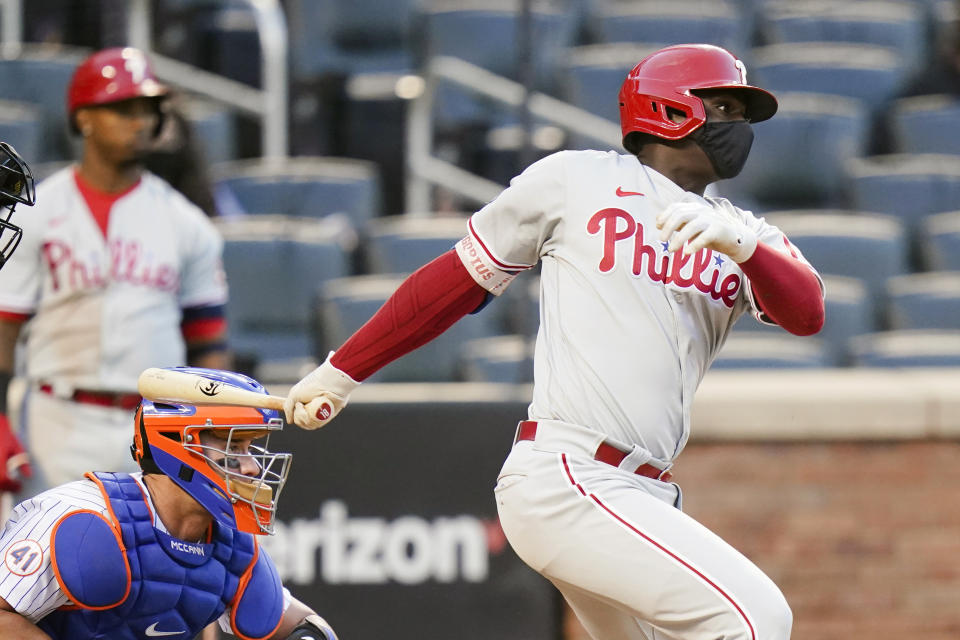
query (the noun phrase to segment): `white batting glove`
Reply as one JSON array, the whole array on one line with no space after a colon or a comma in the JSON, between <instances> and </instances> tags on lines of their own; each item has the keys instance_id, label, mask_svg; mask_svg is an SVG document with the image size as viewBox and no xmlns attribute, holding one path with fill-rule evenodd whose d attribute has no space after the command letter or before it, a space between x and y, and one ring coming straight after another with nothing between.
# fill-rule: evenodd
<instances>
[{"instance_id":1,"label":"white batting glove","mask_svg":"<svg viewBox=\"0 0 960 640\"><path fill-rule=\"evenodd\" d=\"M758 241L756 234L739 220L726 216L707 205L691 202L679 202L672 204L659 214L656 221L657 226L660 230L660 241L669 242L668 250L672 252L682 248L685 255L692 255L704 247L725 254L738 263L744 262L752 256L756 249Z\"/></svg>"},{"instance_id":2,"label":"white batting glove","mask_svg":"<svg viewBox=\"0 0 960 640\"><path fill-rule=\"evenodd\" d=\"M349 395L360 383L330 364L331 351L324 363L306 376L292 387L284 403L284 411L287 422L309 430L320 428L332 420L347 404Z\"/></svg>"}]
</instances>

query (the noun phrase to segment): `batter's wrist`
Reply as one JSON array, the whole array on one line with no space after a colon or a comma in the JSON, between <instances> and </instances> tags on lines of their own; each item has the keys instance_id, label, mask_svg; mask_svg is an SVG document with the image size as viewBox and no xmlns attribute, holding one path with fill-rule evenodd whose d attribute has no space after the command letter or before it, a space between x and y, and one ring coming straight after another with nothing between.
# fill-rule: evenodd
<instances>
[{"instance_id":1,"label":"batter's wrist","mask_svg":"<svg viewBox=\"0 0 960 640\"><path fill-rule=\"evenodd\" d=\"M746 230L737 237L737 247L735 251L731 252L730 256L737 264L742 263L750 259L756 251L758 244L758 240L756 234L749 230Z\"/></svg>"},{"instance_id":2,"label":"batter's wrist","mask_svg":"<svg viewBox=\"0 0 960 640\"><path fill-rule=\"evenodd\" d=\"M345 398L360 384L345 372L341 370L332 363L332 358L336 352L330 351L326 360L317 369L318 379L331 391Z\"/></svg>"}]
</instances>

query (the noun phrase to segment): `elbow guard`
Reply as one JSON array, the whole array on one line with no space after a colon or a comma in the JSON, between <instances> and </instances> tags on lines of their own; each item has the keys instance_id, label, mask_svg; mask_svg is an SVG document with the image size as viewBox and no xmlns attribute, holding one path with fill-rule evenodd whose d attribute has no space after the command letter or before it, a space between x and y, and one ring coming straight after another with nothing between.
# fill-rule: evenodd
<instances>
[{"instance_id":1,"label":"elbow guard","mask_svg":"<svg viewBox=\"0 0 960 640\"><path fill-rule=\"evenodd\" d=\"M336 634L327 622L321 617L315 614L311 614L305 618L293 631L285 640L338 640Z\"/></svg>"}]
</instances>

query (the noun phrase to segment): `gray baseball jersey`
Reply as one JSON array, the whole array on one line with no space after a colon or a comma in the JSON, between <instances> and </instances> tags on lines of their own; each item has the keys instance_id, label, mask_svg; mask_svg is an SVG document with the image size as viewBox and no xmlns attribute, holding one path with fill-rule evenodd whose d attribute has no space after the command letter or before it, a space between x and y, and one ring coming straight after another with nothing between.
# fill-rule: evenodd
<instances>
[{"instance_id":1,"label":"gray baseball jersey","mask_svg":"<svg viewBox=\"0 0 960 640\"><path fill-rule=\"evenodd\" d=\"M721 198L703 198L684 190L655 171L638 163L635 157L596 151L564 151L540 160L515 179L501 195L471 217L468 236L457 245L458 253L478 284L498 295L519 271L541 262L541 322L535 350L535 387L529 413L532 419L554 419L587 426L624 442L641 445L659 459L669 461L678 455L689 437L691 405L696 388L740 315L748 311L761 318L746 277L733 259L706 248L691 256L667 252L655 225L656 216L672 202L701 201L721 215L739 219L755 231L760 241L809 264L781 231Z\"/></svg>"}]
</instances>

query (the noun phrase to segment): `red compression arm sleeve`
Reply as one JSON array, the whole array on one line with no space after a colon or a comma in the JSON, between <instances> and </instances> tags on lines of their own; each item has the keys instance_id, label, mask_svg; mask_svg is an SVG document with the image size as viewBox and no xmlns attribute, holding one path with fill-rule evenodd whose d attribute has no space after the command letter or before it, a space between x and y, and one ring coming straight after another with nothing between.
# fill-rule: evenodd
<instances>
[{"instance_id":1,"label":"red compression arm sleeve","mask_svg":"<svg viewBox=\"0 0 960 640\"><path fill-rule=\"evenodd\" d=\"M437 337L465 315L478 308L485 299L487 292L475 282L463 265L455 250L451 250L424 266L407 278L371 319L352 335L334 354L330 363L357 381L362 381L390 362Z\"/></svg>"},{"instance_id":2,"label":"red compression arm sleeve","mask_svg":"<svg viewBox=\"0 0 960 640\"><path fill-rule=\"evenodd\" d=\"M824 321L824 303L819 281L813 271L803 263L760 242L751 258L738 265L750 280L754 296L763 312L781 327L793 334L802 336L815 334L822 328Z\"/></svg>"}]
</instances>

